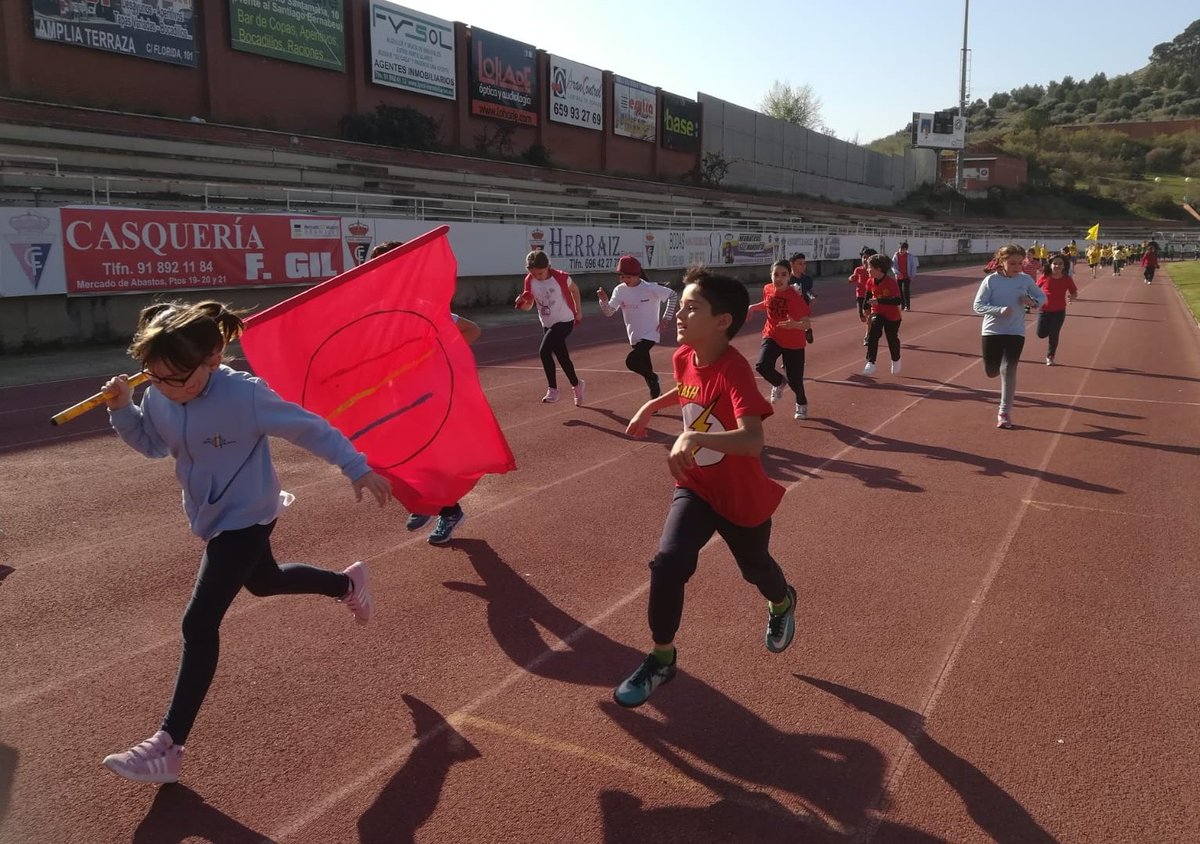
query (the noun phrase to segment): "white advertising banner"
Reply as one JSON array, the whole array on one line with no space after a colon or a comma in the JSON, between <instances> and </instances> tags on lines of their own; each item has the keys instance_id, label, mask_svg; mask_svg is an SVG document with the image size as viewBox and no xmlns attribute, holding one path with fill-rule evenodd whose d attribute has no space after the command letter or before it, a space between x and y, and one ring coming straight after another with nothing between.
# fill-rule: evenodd
<instances>
[{"instance_id":1,"label":"white advertising banner","mask_svg":"<svg viewBox=\"0 0 1200 844\"><path fill-rule=\"evenodd\" d=\"M451 22L413 11L385 0L373 0L370 7L371 82L452 100L457 98L454 27Z\"/></svg>"},{"instance_id":2,"label":"white advertising banner","mask_svg":"<svg viewBox=\"0 0 1200 844\"><path fill-rule=\"evenodd\" d=\"M58 209L30 208L0 208L0 296L8 297L42 295L62 295L66 293L66 278L62 245L60 213Z\"/></svg>"},{"instance_id":3,"label":"white advertising banner","mask_svg":"<svg viewBox=\"0 0 1200 844\"><path fill-rule=\"evenodd\" d=\"M627 78L614 75L614 102L613 107L614 119L613 134L654 142L657 136L657 97L655 88Z\"/></svg>"},{"instance_id":4,"label":"white advertising banner","mask_svg":"<svg viewBox=\"0 0 1200 844\"><path fill-rule=\"evenodd\" d=\"M602 71L587 65L571 61L555 55L550 55L550 101L549 118L553 121L595 130L602 130L604 112Z\"/></svg>"}]
</instances>

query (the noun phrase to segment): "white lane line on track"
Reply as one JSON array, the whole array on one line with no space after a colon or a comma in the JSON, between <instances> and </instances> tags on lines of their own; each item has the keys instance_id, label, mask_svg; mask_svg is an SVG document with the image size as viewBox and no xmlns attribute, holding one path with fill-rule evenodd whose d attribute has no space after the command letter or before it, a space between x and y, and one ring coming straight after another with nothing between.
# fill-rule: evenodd
<instances>
[{"instance_id":1,"label":"white lane line on track","mask_svg":"<svg viewBox=\"0 0 1200 844\"><path fill-rule=\"evenodd\" d=\"M1101 513L1139 519L1159 519L1172 520L1173 516L1101 508L1089 507L1058 502L1053 502L1024 499L1023 503L1030 505L1037 509L1048 510L1055 508L1069 509L1097 513Z\"/></svg>"}]
</instances>

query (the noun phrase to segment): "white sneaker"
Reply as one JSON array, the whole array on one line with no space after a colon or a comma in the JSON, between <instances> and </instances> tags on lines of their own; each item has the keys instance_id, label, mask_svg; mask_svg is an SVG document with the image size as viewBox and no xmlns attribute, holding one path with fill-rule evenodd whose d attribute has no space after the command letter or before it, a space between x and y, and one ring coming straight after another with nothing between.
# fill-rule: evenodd
<instances>
[{"instance_id":1,"label":"white sneaker","mask_svg":"<svg viewBox=\"0 0 1200 844\"><path fill-rule=\"evenodd\" d=\"M891 362L891 374L897 375L901 373L901 360L895 360Z\"/></svg>"},{"instance_id":2,"label":"white sneaker","mask_svg":"<svg viewBox=\"0 0 1200 844\"><path fill-rule=\"evenodd\" d=\"M876 367L875 363L868 361L865 365L862 371L862 374L868 376L874 375Z\"/></svg>"},{"instance_id":3,"label":"white sneaker","mask_svg":"<svg viewBox=\"0 0 1200 844\"><path fill-rule=\"evenodd\" d=\"M781 399L783 392L783 387L782 386L772 386L770 394L770 401L772 404L776 403Z\"/></svg>"},{"instance_id":4,"label":"white sneaker","mask_svg":"<svg viewBox=\"0 0 1200 844\"><path fill-rule=\"evenodd\" d=\"M347 568L342 572L350 579L350 586L346 594L340 600L352 613L357 623L364 625L368 623L373 613L373 600L369 588L367 566L359 560Z\"/></svg>"},{"instance_id":5,"label":"white sneaker","mask_svg":"<svg viewBox=\"0 0 1200 844\"><path fill-rule=\"evenodd\" d=\"M548 388L546 393L542 399L541 398L542 403L553 403L558 401L559 397L559 391L555 388Z\"/></svg>"},{"instance_id":6,"label":"white sneaker","mask_svg":"<svg viewBox=\"0 0 1200 844\"><path fill-rule=\"evenodd\" d=\"M124 752L107 755L102 762L108 769L127 779L140 782L171 783L178 781L184 753L184 747L173 743L171 736L161 729L154 736Z\"/></svg>"},{"instance_id":7,"label":"white sneaker","mask_svg":"<svg viewBox=\"0 0 1200 844\"><path fill-rule=\"evenodd\" d=\"M585 381L581 379L577 384L573 386L574 402L575 406L584 406L584 401Z\"/></svg>"},{"instance_id":8,"label":"white sneaker","mask_svg":"<svg viewBox=\"0 0 1200 844\"><path fill-rule=\"evenodd\" d=\"M804 420L808 418L808 406L805 404L796 404L795 409L794 418L797 420Z\"/></svg>"},{"instance_id":9,"label":"white sneaker","mask_svg":"<svg viewBox=\"0 0 1200 844\"><path fill-rule=\"evenodd\" d=\"M1055 360L1053 356L1047 356L1045 359L1045 366L1055 366Z\"/></svg>"}]
</instances>

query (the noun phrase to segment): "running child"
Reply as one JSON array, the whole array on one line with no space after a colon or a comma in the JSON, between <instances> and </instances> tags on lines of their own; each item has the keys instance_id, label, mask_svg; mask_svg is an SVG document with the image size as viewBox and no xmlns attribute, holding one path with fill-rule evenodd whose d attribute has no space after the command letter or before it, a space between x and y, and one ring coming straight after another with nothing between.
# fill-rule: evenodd
<instances>
[{"instance_id":1,"label":"running child","mask_svg":"<svg viewBox=\"0 0 1200 844\"><path fill-rule=\"evenodd\" d=\"M860 322L867 323L870 308L867 299L867 293L868 283L871 278L868 263L870 256L877 254L876 250L864 246L861 255L861 264L856 267L848 280L854 287L857 309ZM863 346L866 346L868 341L866 332L864 333Z\"/></svg>"},{"instance_id":2,"label":"running child","mask_svg":"<svg viewBox=\"0 0 1200 844\"><path fill-rule=\"evenodd\" d=\"M1086 250L1086 259L1091 272L1092 278L1096 278L1097 268L1100 262L1101 256L1101 248L1098 243L1093 242Z\"/></svg>"},{"instance_id":3,"label":"running child","mask_svg":"<svg viewBox=\"0 0 1200 844\"><path fill-rule=\"evenodd\" d=\"M1157 242L1152 240L1148 242L1140 263L1143 268L1144 283L1148 285L1152 283L1156 270L1159 265L1159 248Z\"/></svg>"},{"instance_id":4,"label":"running child","mask_svg":"<svg viewBox=\"0 0 1200 844\"><path fill-rule=\"evenodd\" d=\"M1037 337L1043 339L1049 338L1047 353L1045 360L1047 366L1055 366L1055 357L1058 346L1061 329L1065 320L1068 298L1074 302L1078 295L1078 290L1071 276L1066 274L1066 265L1069 261L1061 254L1052 254L1047 263L1049 272L1041 274L1037 280L1038 287L1045 293L1046 301L1039 313L1037 324Z\"/></svg>"},{"instance_id":5,"label":"running child","mask_svg":"<svg viewBox=\"0 0 1200 844\"><path fill-rule=\"evenodd\" d=\"M791 283L799 289L804 298L805 302L811 306L811 301L818 297L814 290L814 279L807 272L807 259L804 253L796 252L790 257L789 261L792 278ZM814 342L814 336L810 327L806 332L806 342L810 344Z\"/></svg>"},{"instance_id":6,"label":"running child","mask_svg":"<svg viewBox=\"0 0 1200 844\"><path fill-rule=\"evenodd\" d=\"M343 602L361 625L369 621L373 609L365 563L356 562L340 573L298 564L278 565L269 540L278 517L294 497L282 491L272 464L268 436L280 436L342 469L359 501L365 489L382 505L390 498L389 482L368 468L366 458L322 418L278 396L260 379L221 364L226 346L242 333L241 317L219 303L211 302L158 304L143 309L129 352L151 379L139 405L134 405L126 376L116 376L105 383L112 426L124 442L147 457L175 457L176 476L183 488L183 505L193 532L207 543L193 592L182 619L183 649L172 699L160 730L131 749L105 757L104 765L127 780L170 783L178 780L188 736L217 668L220 622L242 587L254 595L301 594L323 595Z\"/></svg>"},{"instance_id":7,"label":"running child","mask_svg":"<svg viewBox=\"0 0 1200 844\"><path fill-rule=\"evenodd\" d=\"M749 307L749 312L765 311L767 315L763 330L761 348L756 370L771 386L771 404L781 399L785 377L776 370L776 361L782 357L788 385L795 394L794 419L807 420L808 405L803 382L805 362L805 330L810 325L808 305L798 291L790 283L790 267L788 262L780 260L773 266L772 281L764 286L762 301Z\"/></svg>"},{"instance_id":8,"label":"running child","mask_svg":"<svg viewBox=\"0 0 1200 844\"><path fill-rule=\"evenodd\" d=\"M435 527L427 539L428 543L434 545L444 545L449 543L455 530L465 521L465 514L459 501L440 509ZM481 329L477 324L452 312L450 315L468 345L473 344L481 335ZM432 519L431 515L412 513L407 518L405 526L408 531L416 531L426 526ZM403 241L394 240L379 243L370 251L369 258L373 259L403 245Z\"/></svg>"},{"instance_id":9,"label":"running child","mask_svg":"<svg viewBox=\"0 0 1200 844\"><path fill-rule=\"evenodd\" d=\"M547 392L541 401L546 404L558 401L557 377L554 362L556 358L572 387L576 406L583 406L585 382L577 377L565 342L575 326L582 322L582 314L579 289L568 273L550 267L549 257L540 249L527 254L526 263L528 273L525 278L523 292L515 299L515 308L529 311L536 303L543 332L539 353L548 384Z\"/></svg>"},{"instance_id":10,"label":"running child","mask_svg":"<svg viewBox=\"0 0 1200 844\"><path fill-rule=\"evenodd\" d=\"M661 395L661 385L650 358L650 350L661 340L661 332L673 323L678 297L674 291L646 279L639 261L634 256L624 255L619 260L617 270L620 283L614 288L611 299L602 287L596 290L602 313L608 318L621 310L625 322L628 338L632 348L625 361L626 368L645 379L652 399ZM665 311L660 306L666 301Z\"/></svg>"},{"instance_id":11,"label":"running child","mask_svg":"<svg viewBox=\"0 0 1200 844\"><path fill-rule=\"evenodd\" d=\"M1001 269L986 276L981 283L974 301L974 312L983 315L982 334L982 351L985 373L988 378L1002 377L996 428L1012 429L1011 411L1016 385L1016 372L1025 339L1024 307L1040 307L1045 301L1045 295L1033 279L1021 270L1026 254L1024 248L1016 244L1008 244L997 250L995 258Z\"/></svg>"},{"instance_id":12,"label":"running child","mask_svg":"<svg viewBox=\"0 0 1200 844\"><path fill-rule=\"evenodd\" d=\"M678 663L675 639L682 618L685 585L695 571L700 552L714 533L720 533L746 580L754 585L769 604L765 646L772 654L784 651L794 639L796 593L769 552L771 520L785 490L766 476L760 457L764 442L762 420L773 412L759 392L749 362L729 343L745 321L749 305L747 290L738 280L695 267L687 273L676 322L679 347L672 358L676 387L642 406L630 422L626 432L635 438L643 436L655 411L681 405L685 429L673 445L666 463L677 484L656 555L652 561L648 613L653 649L637 669L614 690L614 700L625 707L642 705L657 688L675 677Z\"/></svg>"},{"instance_id":13,"label":"running child","mask_svg":"<svg viewBox=\"0 0 1200 844\"><path fill-rule=\"evenodd\" d=\"M891 259L882 253L868 257L869 280L867 286L867 296L871 309L867 340L866 363L863 369L863 375L875 375L879 339L886 334L891 361L891 374L901 374L901 347L899 337L902 316L901 309L902 298L897 281L891 274Z\"/></svg>"},{"instance_id":14,"label":"running child","mask_svg":"<svg viewBox=\"0 0 1200 844\"><path fill-rule=\"evenodd\" d=\"M1113 276L1120 276L1125 265L1127 256L1126 249L1119 243L1114 245L1112 252L1113 270Z\"/></svg>"}]
</instances>

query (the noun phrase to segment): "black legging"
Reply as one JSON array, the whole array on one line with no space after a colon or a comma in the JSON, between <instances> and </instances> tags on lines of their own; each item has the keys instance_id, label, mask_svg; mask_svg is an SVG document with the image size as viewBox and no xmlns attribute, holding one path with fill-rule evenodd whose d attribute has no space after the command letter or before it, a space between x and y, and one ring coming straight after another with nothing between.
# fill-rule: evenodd
<instances>
[{"instance_id":1,"label":"black legging","mask_svg":"<svg viewBox=\"0 0 1200 844\"><path fill-rule=\"evenodd\" d=\"M208 542L197 576L193 594L182 619L183 648L176 684L168 712L162 726L176 744L184 745L213 678L219 657L219 628L225 614L242 586L257 597L284 594L319 594L334 598L344 598L350 587L349 578L344 574L299 564L278 565L272 555L269 538L274 527L275 522L221 533Z\"/></svg>"},{"instance_id":2,"label":"black legging","mask_svg":"<svg viewBox=\"0 0 1200 844\"><path fill-rule=\"evenodd\" d=\"M805 349L788 349L781 347L773 338L763 338L756 368L757 372L774 387L781 387L786 377L775 369L776 361L782 357L788 385L796 395L796 404L807 405L807 400L803 382L805 363Z\"/></svg>"},{"instance_id":3,"label":"black legging","mask_svg":"<svg viewBox=\"0 0 1200 844\"><path fill-rule=\"evenodd\" d=\"M901 324L900 320L889 320L877 314L873 314L870 319L867 340L867 360L872 363L876 362L878 351L878 346L881 335L886 334L891 360L896 361L901 359L901 347L898 334Z\"/></svg>"},{"instance_id":4,"label":"black legging","mask_svg":"<svg viewBox=\"0 0 1200 844\"><path fill-rule=\"evenodd\" d=\"M902 300L902 307L905 309L909 309L911 300L910 291L911 280L906 278L907 279L900 279L898 282Z\"/></svg>"},{"instance_id":5,"label":"black legging","mask_svg":"<svg viewBox=\"0 0 1200 844\"><path fill-rule=\"evenodd\" d=\"M673 642L682 617L685 586L697 567L699 553L715 532L720 534L733 556L744 579L757 587L761 595L771 602L780 603L787 597L787 585L783 572L768 551L772 520L751 528L735 525L717 514L707 502L691 489L676 488L661 538L659 551L651 563L651 580L648 611L649 624L654 642L661 645Z\"/></svg>"},{"instance_id":6,"label":"black legging","mask_svg":"<svg viewBox=\"0 0 1200 844\"><path fill-rule=\"evenodd\" d=\"M1060 333L1065 320L1066 310L1049 312L1043 311L1039 313L1036 330L1038 338L1049 338L1047 356L1051 358L1055 357L1059 341Z\"/></svg>"},{"instance_id":7,"label":"black legging","mask_svg":"<svg viewBox=\"0 0 1200 844\"><path fill-rule=\"evenodd\" d=\"M557 390L557 378L553 358L557 358L558 362L571 385L576 387L578 380L566 344L566 339L572 332L574 325L571 320L556 323L544 329L539 351L549 387Z\"/></svg>"},{"instance_id":8,"label":"black legging","mask_svg":"<svg viewBox=\"0 0 1200 844\"><path fill-rule=\"evenodd\" d=\"M653 387L659 382L653 367L649 351L656 345L654 341L643 339L633 345L625 360L626 367L631 371L642 376L646 381L648 386Z\"/></svg>"}]
</instances>

